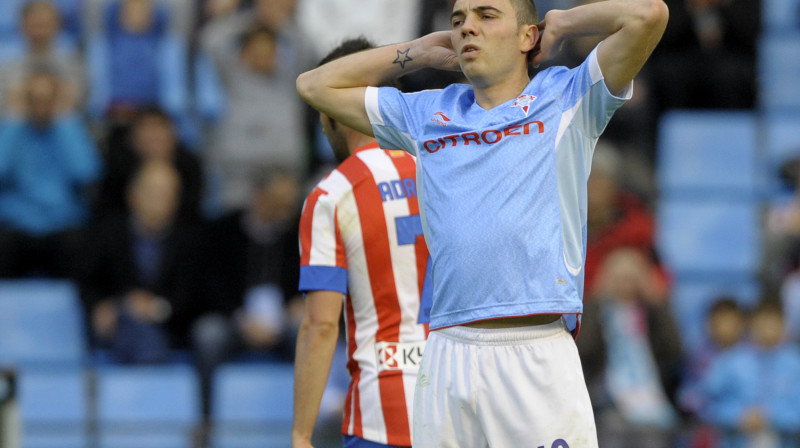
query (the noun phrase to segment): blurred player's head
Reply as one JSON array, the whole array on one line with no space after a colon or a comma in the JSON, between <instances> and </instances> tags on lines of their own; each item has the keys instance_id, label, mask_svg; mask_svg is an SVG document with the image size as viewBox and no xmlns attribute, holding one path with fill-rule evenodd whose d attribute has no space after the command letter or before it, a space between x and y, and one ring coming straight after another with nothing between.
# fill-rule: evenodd
<instances>
[{"instance_id":1,"label":"blurred player's head","mask_svg":"<svg viewBox=\"0 0 800 448\"><path fill-rule=\"evenodd\" d=\"M244 65L254 72L264 75L267 75L273 72L275 68L277 47L277 39L275 33L269 28L262 26L258 26L246 32L241 39L241 60Z\"/></svg>"},{"instance_id":2,"label":"blurred player's head","mask_svg":"<svg viewBox=\"0 0 800 448\"><path fill-rule=\"evenodd\" d=\"M753 312L750 322L750 331L753 342L759 346L767 349L775 347L783 342L785 329L783 312L780 302L773 300L764 300Z\"/></svg>"},{"instance_id":3,"label":"blurred player's head","mask_svg":"<svg viewBox=\"0 0 800 448\"><path fill-rule=\"evenodd\" d=\"M168 114L158 107L150 107L140 111L134 120L131 127L131 141L134 151L144 159L170 161L174 159L178 141L173 121Z\"/></svg>"},{"instance_id":4,"label":"blurred player's head","mask_svg":"<svg viewBox=\"0 0 800 448\"><path fill-rule=\"evenodd\" d=\"M39 0L27 3L23 6L21 15L22 19L21 23L24 35L30 46L35 49L49 46L54 40L60 29L60 14L57 8L51 1Z\"/></svg>"},{"instance_id":5,"label":"blurred player's head","mask_svg":"<svg viewBox=\"0 0 800 448\"><path fill-rule=\"evenodd\" d=\"M352 149L348 141L347 134L355 131L340 124L325 114L320 114L320 120L323 132L326 136L333 150L335 158L339 162L344 161L350 154ZM375 47L372 43L362 36L343 41L341 44L329 52L319 63L320 66L344 56L366 50Z\"/></svg>"},{"instance_id":6,"label":"blurred player's head","mask_svg":"<svg viewBox=\"0 0 800 448\"><path fill-rule=\"evenodd\" d=\"M735 345L741 340L745 327L745 316L737 301L729 297L719 297L713 304L709 310L706 321L706 327L709 338L714 345L723 349L731 347Z\"/></svg>"},{"instance_id":7,"label":"blurred player's head","mask_svg":"<svg viewBox=\"0 0 800 448\"><path fill-rule=\"evenodd\" d=\"M477 88L485 88L510 79L515 80L521 76L527 76L528 52L534 48L539 36L536 8L531 0L456 0L451 17L452 34L451 39L454 50L458 56L461 69L468 80Z\"/></svg>"},{"instance_id":8,"label":"blurred player's head","mask_svg":"<svg viewBox=\"0 0 800 448\"><path fill-rule=\"evenodd\" d=\"M127 197L129 206L135 222L146 232L156 234L163 232L174 222L180 203L181 181L179 173L171 164L161 161L153 161L142 164L128 185Z\"/></svg>"}]
</instances>

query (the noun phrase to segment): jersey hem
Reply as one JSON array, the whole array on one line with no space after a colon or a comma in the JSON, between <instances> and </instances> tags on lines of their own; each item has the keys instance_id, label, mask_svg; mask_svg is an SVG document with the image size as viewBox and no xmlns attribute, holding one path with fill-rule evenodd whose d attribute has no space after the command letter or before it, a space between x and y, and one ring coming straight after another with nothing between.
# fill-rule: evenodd
<instances>
[{"instance_id":1,"label":"jersey hem","mask_svg":"<svg viewBox=\"0 0 800 448\"><path fill-rule=\"evenodd\" d=\"M541 301L518 304L510 304L507 306L493 306L481 308L474 308L467 310L461 310L440 316L432 316L430 326L431 331L454 326L501 318L523 317L527 316L549 314L578 315L582 315L582 305L577 307L574 302L559 300L560 301L539 302ZM476 312L487 308L491 308L493 312L485 316L475 316ZM524 309L527 305L529 309ZM543 305L546 309L542 309ZM514 308L513 312L510 308Z\"/></svg>"}]
</instances>

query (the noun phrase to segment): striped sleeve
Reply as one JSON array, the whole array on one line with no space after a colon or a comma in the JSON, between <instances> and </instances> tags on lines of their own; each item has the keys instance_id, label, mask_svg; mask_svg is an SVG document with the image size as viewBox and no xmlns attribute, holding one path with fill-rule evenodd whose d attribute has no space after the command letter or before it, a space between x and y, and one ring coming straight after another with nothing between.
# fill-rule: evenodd
<instances>
[{"instance_id":1,"label":"striped sleeve","mask_svg":"<svg viewBox=\"0 0 800 448\"><path fill-rule=\"evenodd\" d=\"M300 222L300 251L301 255L300 278L298 290L302 292L317 290L329 290L347 294L347 264L342 241L336 220L336 205L332 197L319 185L308 197L304 206Z\"/></svg>"}]
</instances>

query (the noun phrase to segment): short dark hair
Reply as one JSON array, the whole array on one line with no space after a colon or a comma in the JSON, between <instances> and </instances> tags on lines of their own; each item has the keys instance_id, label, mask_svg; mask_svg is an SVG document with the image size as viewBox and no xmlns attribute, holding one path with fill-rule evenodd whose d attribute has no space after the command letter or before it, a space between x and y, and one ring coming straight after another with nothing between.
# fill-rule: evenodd
<instances>
[{"instance_id":1,"label":"short dark hair","mask_svg":"<svg viewBox=\"0 0 800 448\"><path fill-rule=\"evenodd\" d=\"M721 296L714 301L709 310L708 315L713 316L721 313L725 313L729 312L742 314L743 316L744 312L736 299L732 297L728 296Z\"/></svg>"},{"instance_id":2,"label":"short dark hair","mask_svg":"<svg viewBox=\"0 0 800 448\"><path fill-rule=\"evenodd\" d=\"M539 22L538 17L537 9L533 0L510 0L516 12L517 20L519 26L528 25L538 25Z\"/></svg>"},{"instance_id":3,"label":"short dark hair","mask_svg":"<svg viewBox=\"0 0 800 448\"><path fill-rule=\"evenodd\" d=\"M783 308L780 300L772 298L766 298L761 300L752 312L752 315L763 314L771 314L783 317Z\"/></svg>"},{"instance_id":4,"label":"short dark hair","mask_svg":"<svg viewBox=\"0 0 800 448\"><path fill-rule=\"evenodd\" d=\"M375 47L365 36L359 36L358 37L347 39L343 41L336 47L332 50L319 62L318 67L339 58Z\"/></svg>"}]
</instances>

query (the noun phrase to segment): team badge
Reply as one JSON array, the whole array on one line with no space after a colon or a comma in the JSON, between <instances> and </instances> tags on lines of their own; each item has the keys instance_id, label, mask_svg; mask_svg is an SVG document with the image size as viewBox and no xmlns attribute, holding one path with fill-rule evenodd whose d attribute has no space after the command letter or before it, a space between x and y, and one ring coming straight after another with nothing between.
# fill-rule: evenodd
<instances>
[{"instance_id":1,"label":"team badge","mask_svg":"<svg viewBox=\"0 0 800 448\"><path fill-rule=\"evenodd\" d=\"M533 95L523 94L516 99L512 105L512 107L520 107L523 112L527 117L530 107L530 105L537 97Z\"/></svg>"}]
</instances>

